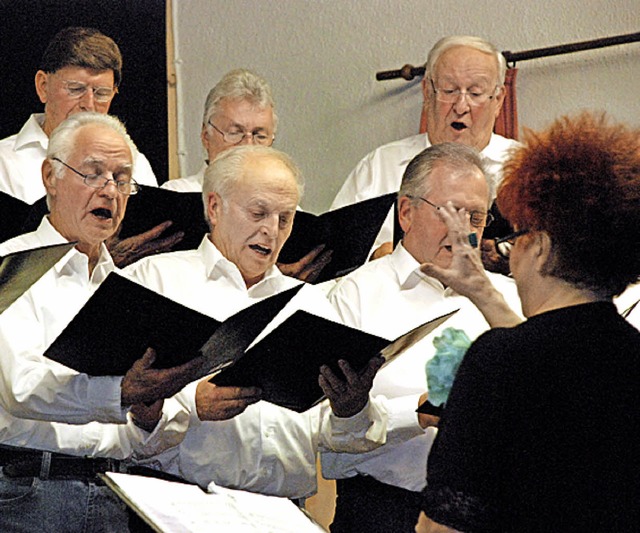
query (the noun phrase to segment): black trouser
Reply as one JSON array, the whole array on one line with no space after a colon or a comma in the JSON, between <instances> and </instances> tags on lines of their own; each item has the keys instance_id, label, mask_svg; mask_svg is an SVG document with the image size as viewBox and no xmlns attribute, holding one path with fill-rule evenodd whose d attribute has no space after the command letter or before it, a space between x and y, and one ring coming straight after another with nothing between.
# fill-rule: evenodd
<instances>
[{"instance_id":1,"label":"black trouser","mask_svg":"<svg viewBox=\"0 0 640 533\"><path fill-rule=\"evenodd\" d=\"M369 476L356 476L348 479L337 480L337 491L336 510L333 522L330 527L331 533L414 533L420 511L421 493L407 490L380 482Z\"/></svg>"}]
</instances>

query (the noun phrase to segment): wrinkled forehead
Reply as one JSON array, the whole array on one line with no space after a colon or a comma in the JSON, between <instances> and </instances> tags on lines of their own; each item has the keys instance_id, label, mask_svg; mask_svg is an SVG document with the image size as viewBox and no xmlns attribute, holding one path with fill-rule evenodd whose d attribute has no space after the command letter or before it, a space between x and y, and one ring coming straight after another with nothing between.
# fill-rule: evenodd
<instances>
[{"instance_id":1,"label":"wrinkled forehead","mask_svg":"<svg viewBox=\"0 0 640 533\"><path fill-rule=\"evenodd\" d=\"M125 139L117 132L109 127L98 124L86 124L77 129L70 156L81 159L89 159L100 160L106 162L112 161L120 165L127 164L131 165L133 161L132 154L129 146Z\"/></svg>"},{"instance_id":2,"label":"wrinkled forehead","mask_svg":"<svg viewBox=\"0 0 640 533\"><path fill-rule=\"evenodd\" d=\"M437 162L428 179L430 195L433 201L442 202L451 201L456 205L469 209L482 210L486 209L489 203L489 189L486 178L480 169L474 165L468 164L455 164L447 162Z\"/></svg>"},{"instance_id":3,"label":"wrinkled forehead","mask_svg":"<svg viewBox=\"0 0 640 533\"><path fill-rule=\"evenodd\" d=\"M456 46L445 51L438 60L434 68L434 77L439 80L443 78L455 78L461 76L484 79L492 83L498 79L498 66L496 58L491 54L472 48L464 46Z\"/></svg>"},{"instance_id":4,"label":"wrinkled forehead","mask_svg":"<svg viewBox=\"0 0 640 533\"><path fill-rule=\"evenodd\" d=\"M278 159L270 157L254 157L247 160L243 165L241 176L237 179L232 187L232 194L237 197L243 197L246 201L250 198L281 205L296 205L299 201L299 190L295 176L289 167Z\"/></svg>"},{"instance_id":5,"label":"wrinkled forehead","mask_svg":"<svg viewBox=\"0 0 640 533\"><path fill-rule=\"evenodd\" d=\"M69 65L60 68L52 73L55 77L61 80L84 82L99 82L100 85L109 86L113 86L115 82L114 79L114 73L112 69L101 70L97 70L83 66Z\"/></svg>"},{"instance_id":6,"label":"wrinkled forehead","mask_svg":"<svg viewBox=\"0 0 640 533\"><path fill-rule=\"evenodd\" d=\"M210 117L223 117L233 122L254 121L258 121L271 123L273 120L273 109L269 106L263 107L257 102L253 102L246 98L229 98L225 97L220 100L217 106L210 108L208 113Z\"/></svg>"}]
</instances>

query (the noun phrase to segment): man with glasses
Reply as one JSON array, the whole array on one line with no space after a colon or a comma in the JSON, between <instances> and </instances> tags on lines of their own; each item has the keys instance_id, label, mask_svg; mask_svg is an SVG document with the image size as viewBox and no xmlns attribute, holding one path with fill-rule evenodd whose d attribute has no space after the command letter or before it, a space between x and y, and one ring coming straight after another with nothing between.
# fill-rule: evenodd
<instances>
[{"instance_id":1,"label":"man with glasses","mask_svg":"<svg viewBox=\"0 0 640 533\"><path fill-rule=\"evenodd\" d=\"M44 113L33 113L18 134L0 140L0 190L31 205L45 195L40 169L45 158L50 135L57 126L68 117L78 112L91 111L106 114L118 90L122 75L122 57L116 42L93 28L68 27L56 34L45 50L35 77L35 86L39 99L44 105ZM155 228L141 236L136 236L121 242L114 240L108 244L118 266L124 266L146 253L168 250L181 236L172 236L164 239L158 238L166 228L166 223ZM136 169L135 180L142 185L157 186L157 182L147 158L136 150L134 155Z\"/></svg>"},{"instance_id":2,"label":"man with glasses","mask_svg":"<svg viewBox=\"0 0 640 533\"><path fill-rule=\"evenodd\" d=\"M415 403L426 387L425 363L435 355L434 339L450 328L461 330L472 340L488 328L489 324L472 302L421 271L420 265L427 262L446 269L452 261L452 242L441 216L442 207L450 204L466 213L469 221L465 236L475 253L491 216L488 211L490 205L492 182L486 174L484 161L475 149L461 143L445 142L425 149L409 162L400 185L398 203L398 219L404 234L393 253L366 264L341 280L329 295L330 300L348 325L391 338L397 337L427 320L457 309L457 313L437 330L379 372L375 379L372 394L386 396L389 400L391 420L415 416ZM321 455L324 477L337 479L337 502L335 519L330 529L334 533L357 531L412 533L419 512L420 492L425 485L424 475L429 447L435 434L431 426L423 434L406 442L356 456L326 452ZM510 279L498 274L490 274L490 279L513 307L519 309L515 287ZM437 425L437 418L428 423Z\"/></svg>"},{"instance_id":3,"label":"man with glasses","mask_svg":"<svg viewBox=\"0 0 640 533\"><path fill-rule=\"evenodd\" d=\"M501 179L501 168L510 148L517 145L516 141L502 137L493 133L496 118L502 106L505 94L504 84L506 65L504 57L491 43L474 36L450 36L439 40L429 52L423 86L427 125L427 132L387 144L376 149L362 159L348 177L333 202L332 209L398 190L404 169L412 158L427 147L444 142L456 142L474 147L482 154L494 191ZM392 251L393 229L393 217L391 212L385 221L375 244L374 258Z\"/></svg>"},{"instance_id":4,"label":"man with glasses","mask_svg":"<svg viewBox=\"0 0 640 533\"><path fill-rule=\"evenodd\" d=\"M278 119L270 86L265 79L248 69L237 69L229 72L213 87L206 98L201 131L201 140L206 153L205 163L195 175L165 182L161 188L182 192L202 192L205 169L209 163L213 162L217 155L229 149L246 144L266 146L271 146L274 142ZM278 265L282 272L286 275L310 282L314 281L331 258L331 253L321 245L315 248L295 263Z\"/></svg>"},{"instance_id":5,"label":"man with glasses","mask_svg":"<svg viewBox=\"0 0 640 533\"><path fill-rule=\"evenodd\" d=\"M97 30L89 28L70 27L62 30L52 39L42 57L40 67L35 76L35 86L38 97L44 105L44 113L32 114L19 133L0 141L0 190L31 204L46 194L41 179L40 167L45 157L49 138L53 130L67 117L80 111L93 111L107 114L112 101L117 93L122 74L122 57L115 42ZM136 151L136 181L141 184L157 186L157 182L147 159Z\"/></svg>"},{"instance_id":6,"label":"man with glasses","mask_svg":"<svg viewBox=\"0 0 640 533\"><path fill-rule=\"evenodd\" d=\"M129 196L139 189L133 177L135 148L121 123L112 116L96 113L79 113L62 122L52 133L41 172L50 209L35 232L23 234L0 245L0 255L45 245L74 241L78 244L0 316L0 507L0 531L127 531L127 515L121 504L95 476L100 472L121 470L121 462L135 452L152 455L173 444L172 419L155 400L169 397L203 373L203 362L197 359L180 367L159 370L152 368L154 353L150 350L122 377L90 377L46 360L43 353L115 267L104 243L117 229L125 213ZM119 316L96 316L96 320L118 335ZM240 412L258 398L254 397L240 397L228 417Z\"/></svg>"},{"instance_id":7,"label":"man with glasses","mask_svg":"<svg viewBox=\"0 0 640 533\"><path fill-rule=\"evenodd\" d=\"M195 175L168 181L163 184L162 188L183 192L201 192L205 168L219 153L239 145L249 144L271 146L274 142L277 125L277 117L271 89L266 80L250 70L244 69L237 69L229 72L212 88L206 98L200 136L206 155L205 163Z\"/></svg>"}]
</instances>

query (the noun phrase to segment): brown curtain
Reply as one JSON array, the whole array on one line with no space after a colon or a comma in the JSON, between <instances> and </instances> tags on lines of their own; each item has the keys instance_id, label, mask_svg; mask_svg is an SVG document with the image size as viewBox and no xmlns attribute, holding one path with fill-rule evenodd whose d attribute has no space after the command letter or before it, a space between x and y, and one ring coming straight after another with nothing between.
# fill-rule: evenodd
<instances>
[{"instance_id":1,"label":"brown curtain","mask_svg":"<svg viewBox=\"0 0 640 533\"><path fill-rule=\"evenodd\" d=\"M501 111L496 120L494 132L507 138L518 139L518 125L517 108L516 85L517 68L508 68L506 73L505 86L506 93L504 102ZM427 119L424 107L423 105L420 121L420 133L426 132Z\"/></svg>"}]
</instances>

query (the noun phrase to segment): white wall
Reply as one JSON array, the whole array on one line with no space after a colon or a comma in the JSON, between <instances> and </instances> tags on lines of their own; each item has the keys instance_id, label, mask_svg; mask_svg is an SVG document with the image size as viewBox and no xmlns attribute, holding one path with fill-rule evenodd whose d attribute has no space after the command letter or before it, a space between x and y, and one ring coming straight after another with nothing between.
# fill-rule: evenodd
<instances>
[{"instance_id":1,"label":"white wall","mask_svg":"<svg viewBox=\"0 0 640 533\"><path fill-rule=\"evenodd\" d=\"M274 91L280 120L276 146L292 155L306 175L306 193L302 206L317 213L326 210L349 171L364 154L381 144L417 133L422 99L418 80L376 82L375 72L424 63L427 51L439 37L449 34L475 34L493 41L500 50L520 51L635 32L640 30L640 7L637 0L539 0L535 2L487 0L173 0L180 96L179 119L184 135L184 170L195 173L204 158L199 139L202 109L207 92L229 69L243 67L254 69L268 79ZM557 116L584 108L605 109L616 119L640 126L640 42L519 63L518 92L520 126L541 128Z\"/></svg>"}]
</instances>

